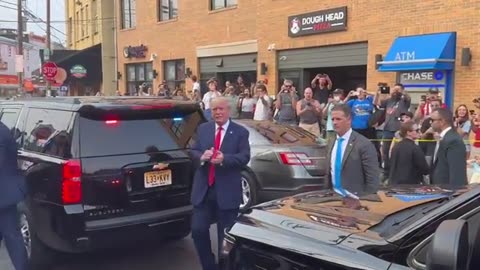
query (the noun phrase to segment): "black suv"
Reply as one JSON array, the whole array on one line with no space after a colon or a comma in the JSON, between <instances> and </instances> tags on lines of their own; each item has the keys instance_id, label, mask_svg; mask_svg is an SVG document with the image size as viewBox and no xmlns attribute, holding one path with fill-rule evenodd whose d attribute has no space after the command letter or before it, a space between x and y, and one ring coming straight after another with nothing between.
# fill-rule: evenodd
<instances>
[{"instance_id":1,"label":"black suv","mask_svg":"<svg viewBox=\"0 0 480 270\"><path fill-rule=\"evenodd\" d=\"M196 127L204 120L200 107L195 103L154 98L90 97L64 97L5 101L0 103L0 120L10 128L17 140L19 151L19 168L25 173L28 190L27 199L20 206L22 231L31 261L35 265L48 265L51 261L55 251L75 253L118 246L144 239L181 238L189 234L191 209L190 196L194 165L189 157L188 148L192 142Z\"/></svg>"}]
</instances>

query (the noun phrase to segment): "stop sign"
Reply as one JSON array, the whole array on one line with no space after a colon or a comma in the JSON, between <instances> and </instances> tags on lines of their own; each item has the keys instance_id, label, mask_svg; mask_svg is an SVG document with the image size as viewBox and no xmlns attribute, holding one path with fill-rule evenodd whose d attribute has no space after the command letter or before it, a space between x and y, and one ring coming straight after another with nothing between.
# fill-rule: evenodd
<instances>
[{"instance_id":1,"label":"stop sign","mask_svg":"<svg viewBox=\"0 0 480 270\"><path fill-rule=\"evenodd\" d=\"M49 80L53 80L57 73L57 65L53 62L45 62L42 68L42 72L45 77Z\"/></svg>"}]
</instances>

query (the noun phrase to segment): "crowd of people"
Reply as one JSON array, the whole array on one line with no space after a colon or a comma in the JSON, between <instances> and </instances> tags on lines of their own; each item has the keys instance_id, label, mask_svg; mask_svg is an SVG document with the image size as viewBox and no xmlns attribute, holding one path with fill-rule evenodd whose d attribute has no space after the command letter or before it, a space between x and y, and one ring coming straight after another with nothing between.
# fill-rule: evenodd
<instances>
[{"instance_id":1,"label":"crowd of people","mask_svg":"<svg viewBox=\"0 0 480 270\"><path fill-rule=\"evenodd\" d=\"M430 172L436 161L435 154L443 137L440 130L435 128L434 112L447 106L443 104L439 88L430 88L426 94L421 96L420 104L412 111L412 99L401 84L395 84L392 88L384 85L376 91L369 91L362 85L349 91L342 89L332 89L333 83L328 74L317 74L308 86L302 92L298 91L291 80L285 79L275 97L269 96L266 81L253 82L248 88L240 75L235 83L227 81L221 86L215 77L206 81L207 91L201 91L200 83L195 75L190 77L193 84L192 90L187 92L181 89L170 91L165 82L159 85L156 92L141 85L138 96L154 95L176 99L196 101L201 105L208 120L212 119L210 101L218 97L225 97L230 103L232 119L251 119L261 121L270 120L282 124L299 126L331 144L337 136L332 119L332 110L336 105L345 104L351 109L352 130L367 138L374 144L379 165L383 170L383 183L428 183L430 179ZM471 157L470 135L474 132L476 139L480 139L480 119L475 112L462 103L453 111L452 116L447 123L460 138L465 148L465 155L461 158L471 164L477 164L480 157ZM475 107L480 107L480 100L474 100ZM408 160L415 164L407 164L404 157L410 155ZM476 143L476 147L480 147L480 143Z\"/></svg>"}]
</instances>

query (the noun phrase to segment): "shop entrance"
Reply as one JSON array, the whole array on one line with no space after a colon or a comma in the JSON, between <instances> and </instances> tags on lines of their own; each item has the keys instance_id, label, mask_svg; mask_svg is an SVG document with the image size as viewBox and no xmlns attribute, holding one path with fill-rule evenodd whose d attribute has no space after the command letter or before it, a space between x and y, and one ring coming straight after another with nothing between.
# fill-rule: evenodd
<instances>
[{"instance_id":1,"label":"shop entrance","mask_svg":"<svg viewBox=\"0 0 480 270\"><path fill-rule=\"evenodd\" d=\"M314 68L312 69L306 69L304 73L305 85L309 85L313 79L317 74L328 74L333 83L332 90L339 88L343 89L345 91L345 95L347 95L349 91L355 89L359 85L366 85L367 69L367 65L362 65L360 66L331 67ZM367 89L371 92L375 92L375 89Z\"/></svg>"},{"instance_id":2,"label":"shop entrance","mask_svg":"<svg viewBox=\"0 0 480 270\"><path fill-rule=\"evenodd\" d=\"M251 54L234 55L199 58L200 70L200 79L202 94L206 93L208 90L206 83L210 78L215 77L217 78L219 85L219 89L225 89L225 82L229 80L232 84L236 84L238 76L242 76L245 86L249 88L251 83L256 82L257 56L256 52Z\"/></svg>"},{"instance_id":3,"label":"shop entrance","mask_svg":"<svg viewBox=\"0 0 480 270\"><path fill-rule=\"evenodd\" d=\"M279 51L278 56L279 79L289 78L294 82L299 93L303 95L305 87L310 86L313 78L320 73L325 73L329 75L333 84L333 89L338 88L342 88L346 92L354 88L359 84L365 84L366 82L368 51L368 43L356 43L352 44L344 44L329 46L308 48ZM283 83L279 80L279 84Z\"/></svg>"},{"instance_id":4,"label":"shop entrance","mask_svg":"<svg viewBox=\"0 0 480 270\"><path fill-rule=\"evenodd\" d=\"M292 80L297 90L302 97L305 88L310 87L312 79L318 74L328 74L333 83L332 90L340 88L345 90L345 96L351 90L355 89L359 85L365 85L367 76L367 65L358 65L356 66L332 67L313 68L290 70L281 70L279 73L279 84L281 85L285 79ZM376 89L367 89L371 92L375 92ZM277 88L276 92L278 92Z\"/></svg>"}]
</instances>

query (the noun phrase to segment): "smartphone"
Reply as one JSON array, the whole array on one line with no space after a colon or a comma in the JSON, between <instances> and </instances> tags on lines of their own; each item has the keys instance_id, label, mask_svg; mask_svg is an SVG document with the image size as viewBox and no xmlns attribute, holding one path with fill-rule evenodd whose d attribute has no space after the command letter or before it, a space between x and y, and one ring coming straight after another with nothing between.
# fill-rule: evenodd
<instances>
[{"instance_id":1,"label":"smartphone","mask_svg":"<svg viewBox=\"0 0 480 270\"><path fill-rule=\"evenodd\" d=\"M388 86L380 86L380 90L381 94L390 94L390 87Z\"/></svg>"}]
</instances>

